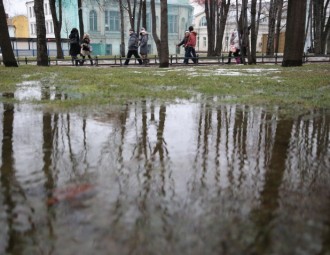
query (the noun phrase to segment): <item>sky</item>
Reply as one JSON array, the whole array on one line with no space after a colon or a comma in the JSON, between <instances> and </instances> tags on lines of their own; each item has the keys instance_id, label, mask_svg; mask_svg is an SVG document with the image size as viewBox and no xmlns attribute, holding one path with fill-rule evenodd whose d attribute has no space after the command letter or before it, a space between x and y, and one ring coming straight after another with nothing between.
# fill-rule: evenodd
<instances>
[{"instance_id":1,"label":"sky","mask_svg":"<svg viewBox=\"0 0 330 255\"><path fill-rule=\"evenodd\" d=\"M5 8L6 13L9 14L10 17L12 17L16 15L24 14L25 15L27 14L27 10L25 5L26 1L27 0L3 0L3 1Z\"/></svg>"}]
</instances>

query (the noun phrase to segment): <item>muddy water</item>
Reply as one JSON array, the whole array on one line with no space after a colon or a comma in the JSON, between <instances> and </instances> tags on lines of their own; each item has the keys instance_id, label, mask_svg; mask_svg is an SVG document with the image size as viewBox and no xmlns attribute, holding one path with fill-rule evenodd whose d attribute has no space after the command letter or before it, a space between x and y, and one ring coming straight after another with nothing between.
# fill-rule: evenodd
<instances>
[{"instance_id":1,"label":"muddy water","mask_svg":"<svg viewBox=\"0 0 330 255\"><path fill-rule=\"evenodd\" d=\"M277 109L266 112L264 108L238 105L218 105L203 103L179 102L175 104L158 104L149 100L120 106L73 113L55 113L43 112L28 104L1 103L0 108L0 164L0 254L144 254L281 254L330 254L330 113L322 110L310 112L292 119L283 117ZM24 93L14 96L24 99Z\"/></svg>"}]
</instances>

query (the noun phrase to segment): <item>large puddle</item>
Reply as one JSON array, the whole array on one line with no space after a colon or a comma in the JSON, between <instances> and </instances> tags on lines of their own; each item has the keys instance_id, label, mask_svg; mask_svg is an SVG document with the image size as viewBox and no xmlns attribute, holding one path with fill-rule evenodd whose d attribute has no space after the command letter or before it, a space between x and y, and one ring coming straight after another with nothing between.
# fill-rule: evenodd
<instances>
[{"instance_id":1,"label":"large puddle","mask_svg":"<svg viewBox=\"0 0 330 255\"><path fill-rule=\"evenodd\" d=\"M188 255L229 254L330 254L330 113L325 111L313 111L292 119L281 116L279 109L267 111L261 107L252 107L241 105L220 105L204 103L180 102L173 104L160 104L150 101L141 101L118 107L110 107L83 113L48 113L35 109L32 105L4 103L0 106L0 150L1 154L0 191L0 254L98 254L144 254Z\"/></svg>"}]
</instances>

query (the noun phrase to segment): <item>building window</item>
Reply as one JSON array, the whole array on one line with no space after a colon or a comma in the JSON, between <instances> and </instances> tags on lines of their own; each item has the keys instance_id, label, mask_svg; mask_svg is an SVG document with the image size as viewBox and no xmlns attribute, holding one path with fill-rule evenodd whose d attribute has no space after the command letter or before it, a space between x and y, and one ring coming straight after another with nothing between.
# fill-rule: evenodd
<instances>
[{"instance_id":1,"label":"building window","mask_svg":"<svg viewBox=\"0 0 330 255\"><path fill-rule=\"evenodd\" d=\"M146 29L145 27L146 30L151 32L151 16L148 12L146 15Z\"/></svg>"},{"instance_id":2,"label":"building window","mask_svg":"<svg viewBox=\"0 0 330 255\"><path fill-rule=\"evenodd\" d=\"M31 35L35 35L36 33L36 24L35 23L31 23L30 25Z\"/></svg>"},{"instance_id":3,"label":"building window","mask_svg":"<svg viewBox=\"0 0 330 255\"><path fill-rule=\"evenodd\" d=\"M207 38L205 37L203 37L203 47L205 48L207 44Z\"/></svg>"},{"instance_id":4,"label":"building window","mask_svg":"<svg viewBox=\"0 0 330 255\"><path fill-rule=\"evenodd\" d=\"M168 15L168 32L171 33L177 33L178 31L178 23L177 19L178 21L178 16L176 15Z\"/></svg>"},{"instance_id":5,"label":"building window","mask_svg":"<svg viewBox=\"0 0 330 255\"><path fill-rule=\"evenodd\" d=\"M29 14L30 18L34 17L35 16L34 11L34 7L29 7Z\"/></svg>"},{"instance_id":6,"label":"building window","mask_svg":"<svg viewBox=\"0 0 330 255\"><path fill-rule=\"evenodd\" d=\"M105 11L105 31L120 31L120 23L119 12L117 11Z\"/></svg>"},{"instance_id":7,"label":"building window","mask_svg":"<svg viewBox=\"0 0 330 255\"><path fill-rule=\"evenodd\" d=\"M89 19L90 21L90 30L93 31L97 31L97 14L95 10L91 10L93 11L90 11Z\"/></svg>"},{"instance_id":8,"label":"building window","mask_svg":"<svg viewBox=\"0 0 330 255\"><path fill-rule=\"evenodd\" d=\"M106 55L112 55L112 44L106 44Z\"/></svg>"},{"instance_id":9,"label":"building window","mask_svg":"<svg viewBox=\"0 0 330 255\"><path fill-rule=\"evenodd\" d=\"M48 5L46 2L44 5L45 15L48 15Z\"/></svg>"},{"instance_id":10,"label":"building window","mask_svg":"<svg viewBox=\"0 0 330 255\"><path fill-rule=\"evenodd\" d=\"M206 27L207 25L207 21L205 16L204 16L200 19L199 26L202 27Z\"/></svg>"}]
</instances>

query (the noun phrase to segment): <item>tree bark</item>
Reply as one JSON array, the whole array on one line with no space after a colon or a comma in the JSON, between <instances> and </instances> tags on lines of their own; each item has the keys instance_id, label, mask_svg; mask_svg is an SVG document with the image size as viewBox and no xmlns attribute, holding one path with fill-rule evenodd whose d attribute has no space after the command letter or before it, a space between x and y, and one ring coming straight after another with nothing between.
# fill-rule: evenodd
<instances>
[{"instance_id":1,"label":"tree bark","mask_svg":"<svg viewBox=\"0 0 330 255\"><path fill-rule=\"evenodd\" d=\"M222 41L223 42L224 33L226 25L228 15L230 4L230 0L222 0L221 3L221 5L218 13L219 21L217 25L216 45L215 51L216 55L220 55L223 47Z\"/></svg>"},{"instance_id":2,"label":"tree bark","mask_svg":"<svg viewBox=\"0 0 330 255\"><path fill-rule=\"evenodd\" d=\"M119 0L120 17L121 21L121 38L120 53L122 57L125 57L125 41L124 36L125 32L124 19L124 10L122 0Z\"/></svg>"},{"instance_id":3,"label":"tree bark","mask_svg":"<svg viewBox=\"0 0 330 255\"><path fill-rule=\"evenodd\" d=\"M168 38L168 17L167 0L160 0L161 16L161 34L160 32L161 42L159 55L160 57L160 67L169 67L169 57Z\"/></svg>"},{"instance_id":4,"label":"tree bark","mask_svg":"<svg viewBox=\"0 0 330 255\"><path fill-rule=\"evenodd\" d=\"M302 66L302 60L304 48L304 32L305 28L306 6L306 0L288 0L287 26L286 31L285 46L284 55L283 59L282 66L286 67L293 66Z\"/></svg>"},{"instance_id":5,"label":"tree bark","mask_svg":"<svg viewBox=\"0 0 330 255\"><path fill-rule=\"evenodd\" d=\"M82 10L82 0L78 0L78 12L79 24L80 40L82 40L83 39L84 31L83 13Z\"/></svg>"},{"instance_id":6,"label":"tree bark","mask_svg":"<svg viewBox=\"0 0 330 255\"><path fill-rule=\"evenodd\" d=\"M2 52L2 56L4 65L7 67L18 67L18 66L13 50L11 43L9 34L8 29L6 15L3 3L3 0L0 0L0 32L1 36L0 45Z\"/></svg>"},{"instance_id":7,"label":"tree bark","mask_svg":"<svg viewBox=\"0 0 330 255\"><path fill-rule=\"evenodd\" d=\"M37 65L40 66L47 66L49 65L47 49L46 30L45 26L44 5L44 0L35 0L34 3L34 8L36 19L37 39Z\"/></svg>"},{"instance_id":8,"label":"tree bark","mask_svg":"<svg viewBox=\"0 0 330 255\"><path fill-rule=\"evenodd\" d=\"M256 12L257 0L252 0L251 5L251 25L250 29L251 45L250 57L248 61L250 65L251 64L256 64L256 55L257 37L256 22Z\"/></svg>"},{"instance_id":9,"label":"tree bark","mask_svg":"<svg viewBox=\"0 0 330 255\"><path fill-rule=\"evenodd\" d=\"M56 0L49 0L50 8L52 16L54 27L54 31L56 43L57 51L57 59L63 59L64 57L62 48L61 43L61 38L62 18L62 0L58 0L59 5L58 8L58 19L57 16L56 6L55 4Z\"/></svg>"}]
</instances>

